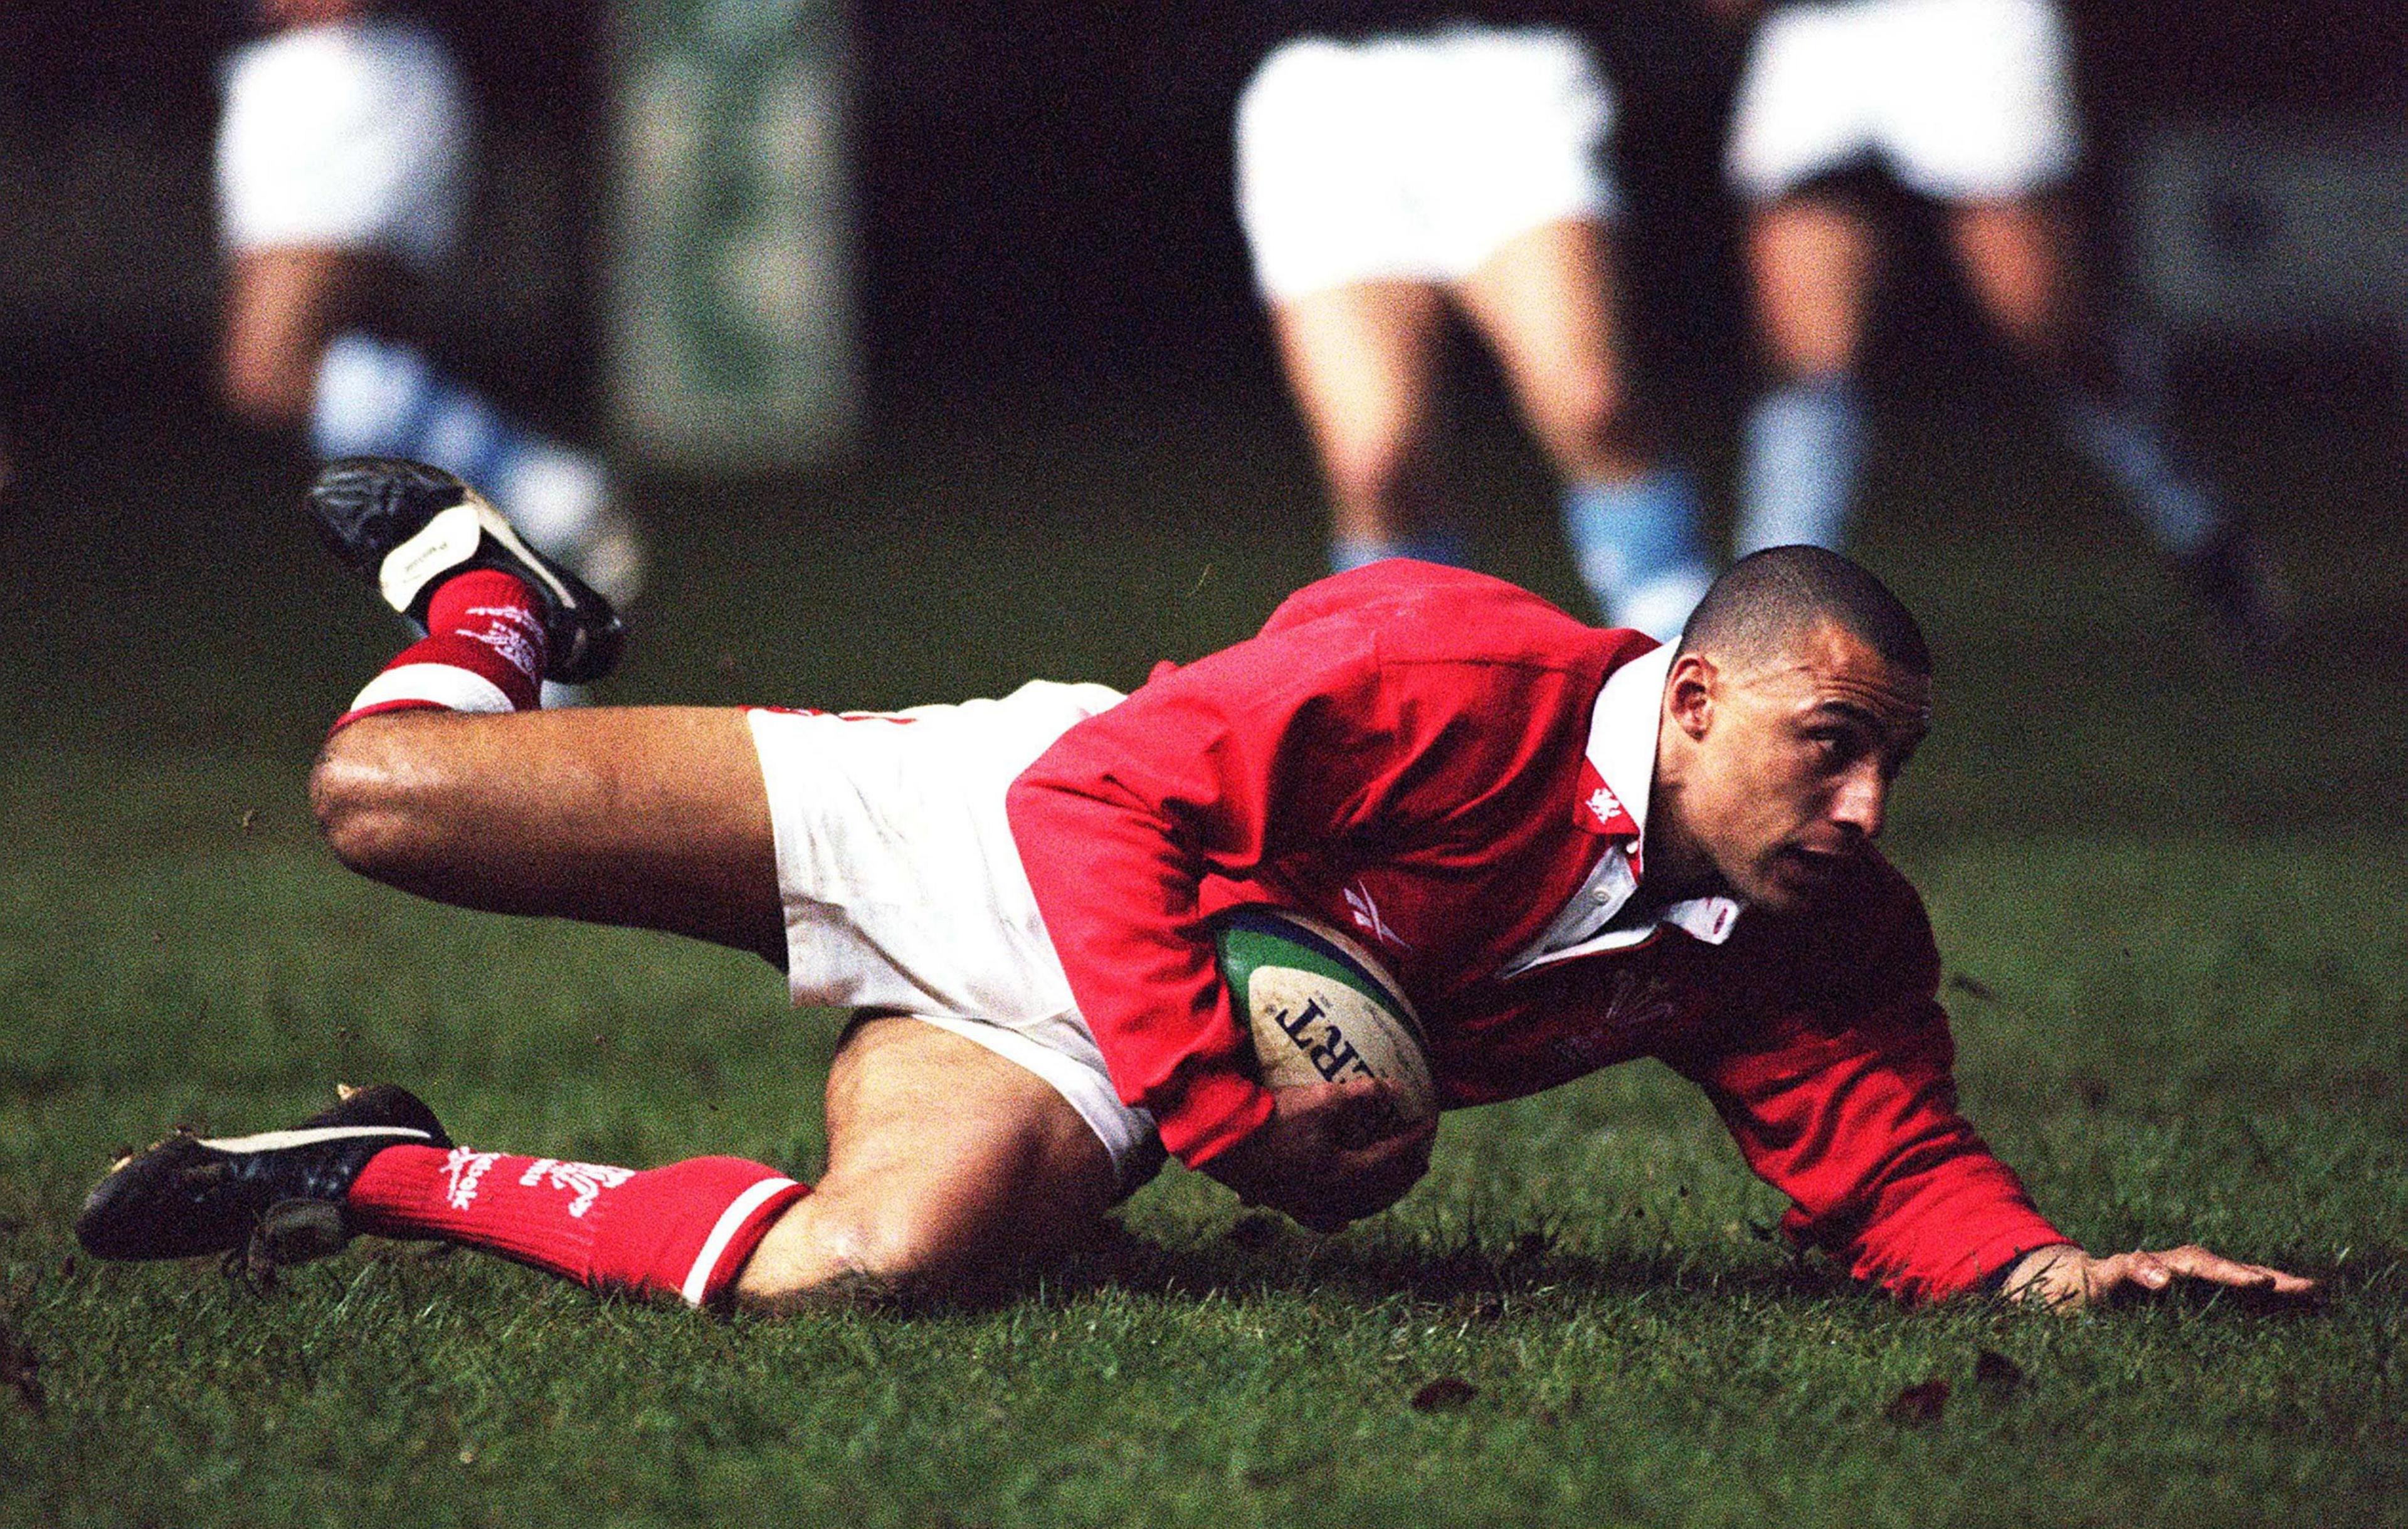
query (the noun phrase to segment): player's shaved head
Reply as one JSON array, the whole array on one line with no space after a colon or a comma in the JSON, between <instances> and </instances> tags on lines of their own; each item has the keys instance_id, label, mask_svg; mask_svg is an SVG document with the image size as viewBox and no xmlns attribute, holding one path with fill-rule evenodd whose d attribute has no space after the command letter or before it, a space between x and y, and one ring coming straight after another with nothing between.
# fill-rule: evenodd
<instances>
[{"instance_id":1,"label":"player's shaved head","mask_svg":"<svg viewBox=\"0 0 2408 1529\"><path fill-rule=\"evenodd\" d=\"M1926 639L1913 614L1883 582L1859 564L1836 552L1805 544L1765 549L1737 562L1715 580L1690 616L1676 651L1701 653L1742 670L1770 664L1788 653L1822 624L1829 622L1853 635L1892 666L1928 678L1932 667Z\"/></svg>"}]
</instances>

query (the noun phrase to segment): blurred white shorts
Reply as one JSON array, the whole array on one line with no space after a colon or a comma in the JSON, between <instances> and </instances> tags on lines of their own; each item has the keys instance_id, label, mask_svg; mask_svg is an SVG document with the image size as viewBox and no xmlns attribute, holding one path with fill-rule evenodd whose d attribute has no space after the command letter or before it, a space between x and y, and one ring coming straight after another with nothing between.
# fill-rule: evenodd
<instances>
[{"instance_id":1,"label":"blurred white shorts","mask_svg":"<svg viewBox=\"0 0 2408 1529\"><path fill-rule=\"evenodd\" d=\"M1752 200L1773 200L1819 174L1876 155L1913 191L1951 202L1996 199L2039 191L2069 174L2080 154L2080 136L2068 80L2067 46L2058 14L2050 0L1842 0L1826 4L1792 4L1773 10L1756 36L1739 93L1726 167L1734 184Z\"/></svg>"},{"instance_id":2,"label":"blurred white shorts","mask_svg":"<svg viewBox=\"0 0 2408 1529\"><path fill-rule=\"evenodd\" d=\"M1617 199L1601 154L1613 117L1613 100L1581 40L1556 28L1463 28L1350 41L1307 36L1282 45L1259 67L1240 100L1236 120L1237 202L1261 292L1275 300L1377 279L1451 283L1467 276L1509 239L1549 222L1612 217Z\"/></svg>"},{"instance_id":3,"label":"blurred white shorts","mask_svg":"<svg viewBox=\"0 0 2408 1529\"><path fill-rule=\"evenodd\" d=\"M1047 936L1005 815L1005 789L1069 726L1124 698L1107 686L1034 681L1003 698L882 713L823 713L756 709L747 713L769 801L786 926L789 986L794 1002L907 1013L988 1048L1041 1077L1079 1112L1111 1153L1127 1192L1146 1181L1163 1160L1151 1115L1122 1103Z\"/></svg>"},{"instance_id":4,"label":"blurred white shorts","mask_svg":"<svg viewBox=\"0 0 2408 1529\"><path fill-rule=\"evenodd\" d=\"M216 164L222 240L231 250L302 246L381 250L423 265L450 251L458 221L470 122L456 72L441 43L423 25L404 21L333 21L288 30L238 49L228 61Z\"/></svg>"}]
</instances>

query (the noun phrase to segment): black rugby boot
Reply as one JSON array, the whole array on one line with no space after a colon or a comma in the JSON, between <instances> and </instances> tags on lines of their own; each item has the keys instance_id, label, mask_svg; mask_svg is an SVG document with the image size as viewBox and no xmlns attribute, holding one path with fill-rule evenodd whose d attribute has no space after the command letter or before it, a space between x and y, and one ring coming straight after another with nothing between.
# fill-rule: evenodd
<instances>
[{"instance_id":1,"label":"black rugby boot","mask_svg":"<svg viewBox=\"0 0 2408 1529\"><path fill-rule=\"evenodd\" d=\"M549 650L544 679L571 685L600 679L613 668L624 642L624 623L606 598L581 579L525 543L497 508L457 477L435 467L397 458L351 457L322 466L308 494L308 510L323 544L395 610L423 624L431 593L444 579L470 568L497 568L525 580L541 605Z\"/></svg>"},{"instance_id":2,"label":"black rugby boot","mask_svg":"<svg viewBox=\"0 0 2408 1529\"><path fill-rule=\"evenodd\" d=\"M148 1150L122 1160L89 1195L76 1224L76 1236L88 1253L110 1260L170 1259L251 1249L272 1264L294 1264L339 1250L352 1231L341 1208L351 1184L371 1157L386 1147L406 1143L449 1149L452 1144L429 1107L396 1084L345 1091L341 1102L290 1129L237 1137L204 1138L183 1130Z\"/></svg>"}]
</instances>

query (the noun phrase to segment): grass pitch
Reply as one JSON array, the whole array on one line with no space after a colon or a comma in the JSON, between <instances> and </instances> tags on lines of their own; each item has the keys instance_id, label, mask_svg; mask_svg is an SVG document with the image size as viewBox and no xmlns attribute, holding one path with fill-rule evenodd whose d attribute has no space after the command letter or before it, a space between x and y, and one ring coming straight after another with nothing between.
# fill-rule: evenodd
<instances>
[{"instance_id":1,"label":"grass pitch","mask_svg":"<svg viewBox=\"0 0 2408 1529\"><path fill-rule=\"evenodd\" d=\"M497 1261L375 1242L258 1291L204 1265L99 1266L72 1253L71 1215L111 1150L178 1122L255 1129L317 1107L335 1079L407 1080L469 1142L641 1164L718 1150L816 1169L821 1087L838 1017L789 1011L766 966L666 938L455 914L346 877L315 844L298 786L322 722L392 648L391 629L318 558L290 508L291 469L133 420L102 450L37 470L0 531L0 1523L652 1523L1053 1524L2400 1522L2408 1519L2408 839L2397 469L2364 445L2266 430L2223 464L2260 496L2304 593L2309 641L2283 669L2252 677L2215 658L2130 530L2050 461L1974 471L1955 427L1902 439L1865 551L1928 616L1942 662L1939 729L1899 801L1893 852L1927 892L1947 956L1968 1106L2052 1213L2097 1248L2191 1238L2326 1277L2331 1299L2309 1313L2200 1295L2064 1321L1973 1307L1906 1312L1791 1257L1766 1231L1780 1212L1685 1086L1646 1064L1519 1104L1449 1117L1430 1179L1393 1212L1332 1240L1309 1237L1173 1168L1061 1279L995 1312L727 1321L592 1298ZM1101 427L1011 448L957 443L827 482L645 495L667 545L619 699L886 706L993 692L1032 673L1119 681L1241 636L1314 564L1310 479L1286 433L1202 424L1168 438ZM1492 462L1488 564L1567 600L1573 589L1526 466Z\"/></svg>"}]
</instances>

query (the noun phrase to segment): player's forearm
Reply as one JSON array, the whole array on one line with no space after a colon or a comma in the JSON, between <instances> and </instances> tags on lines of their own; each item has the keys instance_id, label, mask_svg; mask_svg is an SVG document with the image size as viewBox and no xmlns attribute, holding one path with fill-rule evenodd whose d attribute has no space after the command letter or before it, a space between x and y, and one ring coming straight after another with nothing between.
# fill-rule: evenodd
<instances>
[{"instance_id":1,"label":"player's forearm","mask_svg":"<svg viewBox=\"0 0 2408 1529\"><path fill-rule=\"evenodd\" d=\"M1154 1114L1166 1149L1192 1166L1202 1165L1262 1124L1271 1112L1270 1095L1252 1075L1250 1044L1230 1008L1197 908L1202 857L1182 844L1169 820L1107 788L1082 791L1034 774L1013 785L1006 802L1031 887L1077 1003L1125 1102Z\"/></svg>"},{"instance_id":2,"label":"player's forearm","mask_svg":"<svg viewBox=\"0 0 2408 1529\"><path fill-rule=\"evenodd\" d=\"M1939 1300L1978 1287L1985 1278L2033 1248L2068 1239L2036 1209L2017 1176L1996 1157L1956 1108L1945 1022L1934 1007L1911 1000L1865 1014L1855 1030L1835 1036L1804 1033L1793 1043L1682 1065L1708 1090L1753 1169L1797 1205L1787 1224L1792 1234L1842 1260L1852 1275L1914 1301Z\"/></svg>"}]
</instances>

